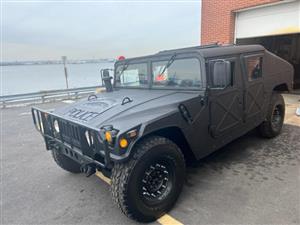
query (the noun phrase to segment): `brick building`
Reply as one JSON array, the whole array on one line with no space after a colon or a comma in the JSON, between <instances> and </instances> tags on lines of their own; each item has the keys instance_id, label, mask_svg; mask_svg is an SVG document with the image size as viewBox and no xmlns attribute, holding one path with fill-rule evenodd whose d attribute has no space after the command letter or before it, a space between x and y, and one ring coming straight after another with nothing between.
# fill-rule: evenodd
<instances>
[{"instance_id":1,"label":"brick building","mask_svg":"<svg viewBox=\"0 0 300 225\"><path fill-rule=\"evenodd\" d=\"M201 37L201 44L207 44L216 42L225 43L248 44L261 44L274 53L287 60L294 65L295 71L295 80L294 78L295 87L300 88L300 0L202 0Z\"/></svg>"}]
</instances>

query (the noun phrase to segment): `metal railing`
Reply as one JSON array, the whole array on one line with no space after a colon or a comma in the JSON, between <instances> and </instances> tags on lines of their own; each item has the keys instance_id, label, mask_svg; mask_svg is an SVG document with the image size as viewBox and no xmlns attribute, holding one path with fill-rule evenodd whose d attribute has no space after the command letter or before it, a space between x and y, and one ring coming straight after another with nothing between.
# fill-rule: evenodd
<instances>
[{"instance_id":1,"label":"metal railing","mask_svg":"<svg viewBox=\"0 0 300 225\"><path fill-rule=\"evenodd\" d=\"M8 95L0 96L0 103L2 108L4 108L9 104L22 104L32 102L42 102L42 103L53 100L75 99L77 99L81 96L86 95L91 93L95 93L96 89L99 88L103 88L103 86L91 86L89 87L74 88L66 89L50 90L46 91L42 91L30 93L20 94Z\"/></svg>"}]
</instances>

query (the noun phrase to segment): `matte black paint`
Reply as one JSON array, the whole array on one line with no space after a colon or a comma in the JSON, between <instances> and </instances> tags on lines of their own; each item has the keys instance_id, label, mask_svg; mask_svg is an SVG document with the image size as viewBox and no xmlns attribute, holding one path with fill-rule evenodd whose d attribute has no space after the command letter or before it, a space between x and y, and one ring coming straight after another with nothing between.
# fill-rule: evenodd
<instances>
[{"instance_id":1,"label":"matte black paint","mask_svg":"<svg viewBox=\"0 0 300 225\"><path fill-rule=\"evenodd\" d=\"M199 59L202 73L202 88L198 90L160 90L154 89L124 88L105 93L97 94L96 98L84 99L74 104L58 109L51 113L48 112L48 116L58 117L77 125L98 131L105 125L112 125L118 132L115 145L109 147L106 157L113 161L122 161L128 159L136 142L145 136L166 128L177 128L181 130L190 148L197 159L201 158L239 137L259 125L265 118L272 93L275 87L282 84L286 85L287 91L291 90L293 77L293 67L288 62L269 52L259 45L251 45L247 46L216 46L187 48L160 52L154 55L117 61L115 65L133 62L147 62L149 66L151 61L166 60L176 53L176 58L184 58L195 57ZM210 72L205 65L220 59L235 62L235 75L233 85L224 89L215 89L210 87ZM261 55L263 59L263 74L262 78L249 82L247 79L244 58L252 55ZM136 127L140 130L138 136L131 142L126 150L120 149L117 143L120 137L124 136L127 132ZM96 154L105 155L104 149L97 149L89 157L97 161ZM46 145L52 147L49 143L49 138L45 137ZM124 97L128 98L124 105Z\"/></svg>"}]
</instances>

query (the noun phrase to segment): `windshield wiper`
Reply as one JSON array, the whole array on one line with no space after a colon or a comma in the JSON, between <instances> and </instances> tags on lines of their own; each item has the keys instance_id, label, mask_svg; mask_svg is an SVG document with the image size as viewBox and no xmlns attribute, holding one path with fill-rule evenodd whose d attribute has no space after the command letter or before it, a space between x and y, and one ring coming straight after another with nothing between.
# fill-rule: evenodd
<instances>
[{"instance_id":1,"label":"windshield wiper","mask_svg":"<svg viewBox=\"0 0 300 225\"><path fill-rule=\"evenodd\" d=\"M122 76L124 71L128 68L129 64L129 61L128 61L124 63L122 68L120 72L118 72L119 75L117 80L117 72L116 75L116 80L119 81L121 80L121 76Z\"/></svg>"},{"instance_id":2,"label":"windshield wiper","mask_svg":"<svg viewBox=\"0 0 300 225\"><path fill-rule=\"evenodd\" d=\"M129 61L128 60L125 64L124 62L122 69L119 73L120 75L127 69L129 65Z\"/></svg>"},{"instance_id":3,"label":"windshield wiper","mask_svg":"<svg viewBox=\"0 0 300 225\"><path fill-rule=\"evenodd\" d=\"M162 70L163 71L158 74L164 74L164 73L169 66L170 68L170 65L174 62L176 55L176 53L174 53L168 61L164 67L164 69Z\"/></svg>"}]
</instances>

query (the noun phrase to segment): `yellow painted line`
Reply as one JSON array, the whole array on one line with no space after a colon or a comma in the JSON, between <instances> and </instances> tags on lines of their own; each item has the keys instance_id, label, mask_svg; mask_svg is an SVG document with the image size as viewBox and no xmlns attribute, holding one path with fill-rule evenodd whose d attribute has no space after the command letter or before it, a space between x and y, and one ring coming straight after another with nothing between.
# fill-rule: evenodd
<instances>
[{"instance_id":1,"label":"yellow painted line","mask_svg":"<svg viewBox=\"0 0 300 225\"><path fill-rule=\"evenodd\" d=\"M158 220L157 218L157 222L163 225L182 225L184 224L180 222L171 216L167 214L165 214L165 215L161 217Z\"/></svg>"},{"instance_id":2,"label":"yellow painted line","mask_svg":"<svg viewBox=\"0 0 300 225\"><path fill-rule=\"evenodd\" d=\"M111 179L110 179L103 175L103 173L99 171L96 171L95 175L108 184L111 185Z\"/></svg>"},{"instance_id":3,"label":"yellow painted line","mask_svg":"<svg viewBox=\"0 0 300 225\"><path fill-rule=\"evenodd\" d=\"M290 117L287 119L286 119L284 123L287 124L293 125L296 126L300 126L300 117L296 115L294 115Z\"/></svg>"},{"instance_id":4,"label":"yellow painted line","mask_svg":"<svg viewBox=\"0 0 300 225\"><path fill-rule=\"evenodd\" d=\"M182 225L184 224L180 222L171 216L167 214L165 214L165 215L161 217L158 220L157 218L157 222L163 225ZM111 179L108 178L103 175L103 173L97 170L95 174L95 175L108 184L111 185Z\"/></svg>"},{"instance_id":5,"label":"yellow painted line","mask_svg":"<svg viewBox=\"0 0 300 225\"><path fill-rule=\"evenodd\" d=\"M100 88L96 88L95 91L96 94L105 92L107 90L105 88L99 87Z\"/></svg>"}]
</instances>

